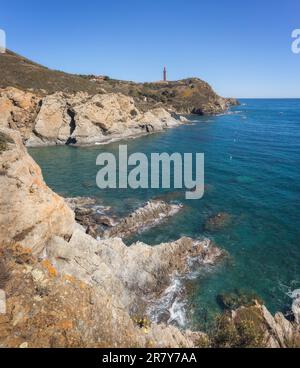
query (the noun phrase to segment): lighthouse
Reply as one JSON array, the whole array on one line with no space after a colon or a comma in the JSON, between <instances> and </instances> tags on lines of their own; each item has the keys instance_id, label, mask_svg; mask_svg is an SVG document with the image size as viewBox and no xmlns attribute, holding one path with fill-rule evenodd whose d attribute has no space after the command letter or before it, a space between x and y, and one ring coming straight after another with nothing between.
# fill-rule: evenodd
<instances>
[{"instance_id":1,"label":"lighthouse","mask_svg":"<svg viewBox=\"0 0 300 368\"><path fill-rule=\"evenodd\" d=\"M167 71L166 67L164 67L163 74L163 81L166 82L167 80Z\"/></svg>"}]
</instances>

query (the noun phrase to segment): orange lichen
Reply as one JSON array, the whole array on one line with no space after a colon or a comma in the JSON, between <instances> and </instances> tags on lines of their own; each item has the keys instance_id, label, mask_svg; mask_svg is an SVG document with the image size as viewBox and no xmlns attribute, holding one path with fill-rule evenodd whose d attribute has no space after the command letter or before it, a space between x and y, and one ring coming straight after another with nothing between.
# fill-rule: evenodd
<instances>
[{"instance_id":1,"label":"orange lichen","mask_svg":"<svg viewBox=\"0 0 300 368\"><path fill-rule=\"evenodd\" d=\"M56 277L58 276L58 272L57 271L48 259L42 261L42 266L46 269L47 269L48 272L50 277Z\"/></svg>"}]
</instances>

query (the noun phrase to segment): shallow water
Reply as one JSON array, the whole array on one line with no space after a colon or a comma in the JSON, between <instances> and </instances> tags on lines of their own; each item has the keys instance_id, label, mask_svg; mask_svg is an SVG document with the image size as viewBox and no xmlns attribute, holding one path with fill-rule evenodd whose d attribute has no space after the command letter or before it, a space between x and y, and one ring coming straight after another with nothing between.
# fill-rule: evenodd
<instances>
[{"instance_id":1,"label":"shallow water","mask_svg":"<svg viewBox=\"0 0 300 368\"><path fill-rule=\"evenodd\" d=\"M184 201L184 191L171 191L165 198L179 200L187 206L182 212L167 222L138 236L140 240L152 244L173 240L185 235L198 238L204 236L211 238L221 247L229 252L230 258L221 265L203 273L192 281L189 310L193 312L194 323L202 323L209 322L214 314L220 311L215 297L219 294L237 288L256 292L265 302L272 312L280 310L284 311L290 306L291 300L287 293L300 287L300 118L300 100L242 100L243 105L233 108L229 114L211 117L192 117L194 124L182 126L127 142L129 146L129 152L143 152L147 154L154 152L205 152L205 177L206 191L203 199L194 201ZM65 196L100 196L104 204L113 206L119 214L123 215L143 204L146 200L167 193L161 190L98 190L95 181L97 171L96 158L99 153L105 151L117 153L119 142L108 145L88 148L56 147L30 149L30 153L42 168L45 180L55 191ZM230 213L232 220L231 224L217 232L208 232L203 229L206 219L220 212Z\"/></svg>"}]
</instances>

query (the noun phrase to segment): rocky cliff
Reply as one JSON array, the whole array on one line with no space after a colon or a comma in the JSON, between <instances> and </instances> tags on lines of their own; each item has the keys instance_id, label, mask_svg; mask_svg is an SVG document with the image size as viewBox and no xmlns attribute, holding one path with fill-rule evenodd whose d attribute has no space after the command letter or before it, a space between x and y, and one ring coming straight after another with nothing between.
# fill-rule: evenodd
<instances>
[{"instance_id":1,"label":"rocky cliff","mask_svg":"<svg viewBox=\"0 0 300 368\"><path fill-rule=\"evenodd\" d=\"M44 97L28 92L13 88L0 89L0 126L19 130L26 145L31 146L72 144L99 144L119 139L137 136L163 130L181 124L180 120L172 117L170 113L160 107L151 109L146 112L139 111L132 98L119 93L98 94L93 96L81 92L73 95L58 92Z\"/></svg>"}]
</instances>

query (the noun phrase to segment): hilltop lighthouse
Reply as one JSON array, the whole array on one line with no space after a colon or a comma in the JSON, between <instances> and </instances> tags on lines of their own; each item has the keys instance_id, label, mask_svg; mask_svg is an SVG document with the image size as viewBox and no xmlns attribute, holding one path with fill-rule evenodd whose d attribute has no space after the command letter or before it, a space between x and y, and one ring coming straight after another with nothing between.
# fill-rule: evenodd
<instances>
[{"instance_id":1,"label":"hilltop lighthouse","mask_svg":"<svg viewBox=\"0 0 300 368\"><path fill-rule=\"evenodd\" d=\"M164 67L163 74L163 81L166 82L167 80L167 71L166 67Z\"/></svg>"}]
</instances>

